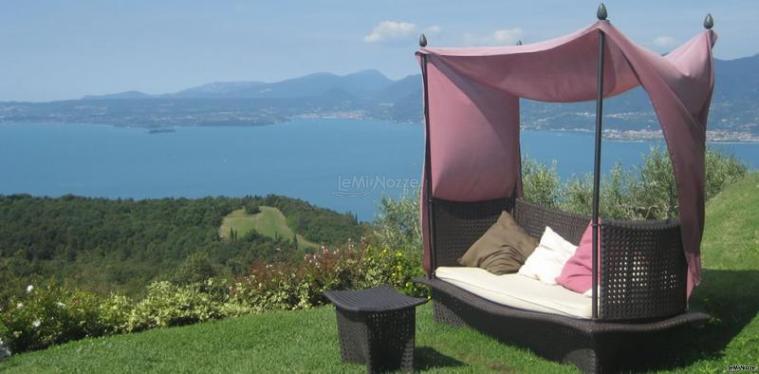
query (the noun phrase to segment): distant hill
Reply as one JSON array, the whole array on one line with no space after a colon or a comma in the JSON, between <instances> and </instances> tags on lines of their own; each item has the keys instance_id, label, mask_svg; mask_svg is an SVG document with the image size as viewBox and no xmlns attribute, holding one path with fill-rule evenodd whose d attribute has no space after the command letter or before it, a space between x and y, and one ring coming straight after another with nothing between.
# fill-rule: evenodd
<instances>
[{"instance_id":1,"label":"distant hill","mask_svg":"<svg viewBox=\"0 0 759 374\"><path fill-rule=\"evenodd\" d=\"M244 237L252 232L268 237L275 240L284 239L289 239L295 242L294 245L301 250L314 250L319 248L319 244L311 241L302 235L293 231L287 222L287 218L278 208L274 207L260 206L257 213L249 212L244 208L237 209L231 212L224 217L219 228L219 237L225 240L234 240L237 238Z\"/></svg>"},{"instance_id":2,"label":"distant hill","mask_svg":"<svg viewBox=\"0 0 759 374\"><path fill-rule=\"evenodd\" d=\"M365 227L353 216L318 207L301 200L277 195L191 199L152 199L140 200L122 199L114 200L68 196L53 198L24 195L0 195L0 285L0 305L16 290L22 290L29 284L39 285L43 280L54 279L79 288L105 293L117 291L133 294L144 290L145 284L155 280L176 279L181 267L199 253L217 276L230 278L246 273L253 261L276 261L301 258L319 244L339 246L350 240L357 242L364 235ZM231 213L253 205L268 213L254 228L259 231L240 232L231 240L219 236L219 228ZM280 230L280 235L273 234L275 229ZM291 233L298 233L297 241Z\"/></svg>"},{"instance_id":3,"label":"distant hill","mask_svg":"<svg viewBox=\"0 0 759 374\"><path fill-rule=\"evenodd\" d=\"M215 82L186 89L173 94L164 95L170 97L219 97L230 96L230 94L244 92L253 90L265 84L264 82Z\"/></svg>"},{"instance_id":4,"label":"distant hill","mask_svg":"<svg viewBox=\"0 0 759 374\"><path fill-rule=\"evenodd\" d=\"M152 96L148 94L137 91L127 91L119 93L102 95L88 95L83 97L82 100L100 100L123 99L145 99L152 98Z\"/></svg>"},{"instance_id":5,"label":"distant hill","mask_svg":"<svg viewBox=\"0 0 759 374\"><path fill-rule=\"evenodd\" d=\"M0 122L43 121L99 123L121 126L163 127L174 126L262 125L276 123L297 117L373 118L404 122L420 122L422 118L421 91L421 77L417 74L393 81L374 69L346 75L317 73L277 82L216 82L161 95L150 95L135 91L130 91L108 95L86 96L81 99L46 103L0 103ZM715 60L717 83L708 127L712 130L759 135L759 55L732 60ZM550 104L525 101L522 107L522 119L524 127L536 129L589 130L594 124L588 118L594 111L594 103ZM659 128L647 95L639 88L607 101L606 107L607 119L606 128L610 130L642 130L656 133Z\"/></svg>"},{"instance_id":6,"label":"distant hill","mask_svg":"<svg viewBox=\"0 0 759 374\"><path fill-rule=\"evenodd\" d=\"M354 96L365 96L390 86L393 82L377 70L367 70L343 76L327 73L317 73L273 83L251 82L219 82L191 88L167 95L171 97L204 98L297 98L321 96L333 91L341 91Z\"/></svg>"},{"instance_id":7,"label":"distant hill","mask_svg":"<svg viewBox=\"0 0 759 374\"><path fill-rule=\"evenodd\" d=\"M759 95L759 54L751 57L741 58L733 60L716 60L716 73L715 100L722 102L735 101L743 101L752 100L755 102Z\"/></svg>"}]
</instances>

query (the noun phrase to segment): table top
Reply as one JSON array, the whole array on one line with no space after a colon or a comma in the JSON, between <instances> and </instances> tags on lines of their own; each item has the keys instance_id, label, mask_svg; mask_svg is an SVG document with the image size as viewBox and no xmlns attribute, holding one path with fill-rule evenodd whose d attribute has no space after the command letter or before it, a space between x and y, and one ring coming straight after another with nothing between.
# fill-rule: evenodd
<instances>
[{"instance_id":1,"label":"table top","mask_svg":"<svg viewBox=\"0 0 759 374\"><path fill-rule=\"evenodd\" d=\"M382 285L378 287L362 290L328 291L323 294L339 308L354 312L382 312L403 309L417 306L426 303L428 299L409 297L398 292L393 288L387 285Z\"/></svg>"}]
</instances>

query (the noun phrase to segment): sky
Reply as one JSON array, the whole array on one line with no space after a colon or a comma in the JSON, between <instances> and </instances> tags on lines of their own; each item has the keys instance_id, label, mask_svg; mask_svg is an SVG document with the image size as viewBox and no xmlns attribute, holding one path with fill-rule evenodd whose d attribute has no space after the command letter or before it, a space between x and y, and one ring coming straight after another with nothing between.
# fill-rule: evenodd
<instances>
[{"instance_id":1,"label":"sky","mask_svg":"<svg viewBox=\"0 0 759 374\"><path fill-rule=\"evenodd\" d=\"M430 46L466 46L512 44L519 40L530 43L566 34L593 23L598 2L585 0L548 0L518 1L346 0L206 1L184 0L3 0L0 4L0 101L47 101L78 98L84 95L137 90L153 94L172 92L210 82L225 81L276 81L316 72L350 73L366 69L376 69L394 79L419 72L413 56L419 33L427 33ZM759 0L626 1L606 1L611 22L636 42L663 53L701 31L704 16L710 12L715 18L715 29L720 37L714 52L718 58L731 59L759 54Z\"/></svg>"}]
</instances>

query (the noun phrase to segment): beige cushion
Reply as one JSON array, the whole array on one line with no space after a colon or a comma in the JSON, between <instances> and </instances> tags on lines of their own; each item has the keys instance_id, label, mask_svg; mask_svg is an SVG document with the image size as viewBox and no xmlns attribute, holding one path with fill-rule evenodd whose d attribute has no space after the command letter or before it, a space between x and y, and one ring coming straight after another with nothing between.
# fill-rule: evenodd
<instances>
[{"instance_id":1,"label":"beige cushion","mask_svg":"<svg viewBox=\"0 0 759 374\"><path fill-rule=\"evenodd\" d=\"M494 274L503 274L517 272L527 258L538 245L538 241L517 224L508 212L503 211L498 219L467 251L458 261L462 266L477 267L482 268Z\"/></svg>"},{"instance_id":2,"label":"beige cushion","mask_svg":"<svg viewBox=\"0 0 759 374\"><path fill-rule=\"evenodd\" d=\"M438 267L435 274L438 278L495 303L525 310L548 313L576 318L589 319L592 315L592 299L557 285L549 285L534 279L517 274L495 275L479 268L463 267Z\"/></svg>"}]
</instances>

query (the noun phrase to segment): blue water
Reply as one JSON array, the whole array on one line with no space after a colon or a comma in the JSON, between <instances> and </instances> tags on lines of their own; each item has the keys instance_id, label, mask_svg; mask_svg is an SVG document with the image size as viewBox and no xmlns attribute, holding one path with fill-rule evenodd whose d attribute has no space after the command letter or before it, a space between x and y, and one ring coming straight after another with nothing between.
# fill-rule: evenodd
<instances>
[{"instance_id":1,"label":"blue water","mask_svg":"<svg viewBox=\"0 0 759 374\"><path fill-rule=\"evenodd\" d=\"M366 120L299 120L283 124L258 127L203 127L179 128L173 133L150 134L144 129L89 125L34 124L0 124L0 194L22 193L53 196L68 194L116 198L196 197L224 195L237 196L274 193L301 198L318 205L345 212L354 212L362 221L374 218L377 203L382 195L398 196L412 193L418 187L423 155L423 135L421 126ZM563 178L592 171L593 139L591 134L538 132L523 132L523 151L531 158L543 161L558 160L558 171ZM618 162L628 166L639 165L642 154L649 152L652 142L615 142L604 142L604 169ZM735 154L755 168L759 167L759 144L718 144L719 148Z\"/></svg>"}]
</instances>

